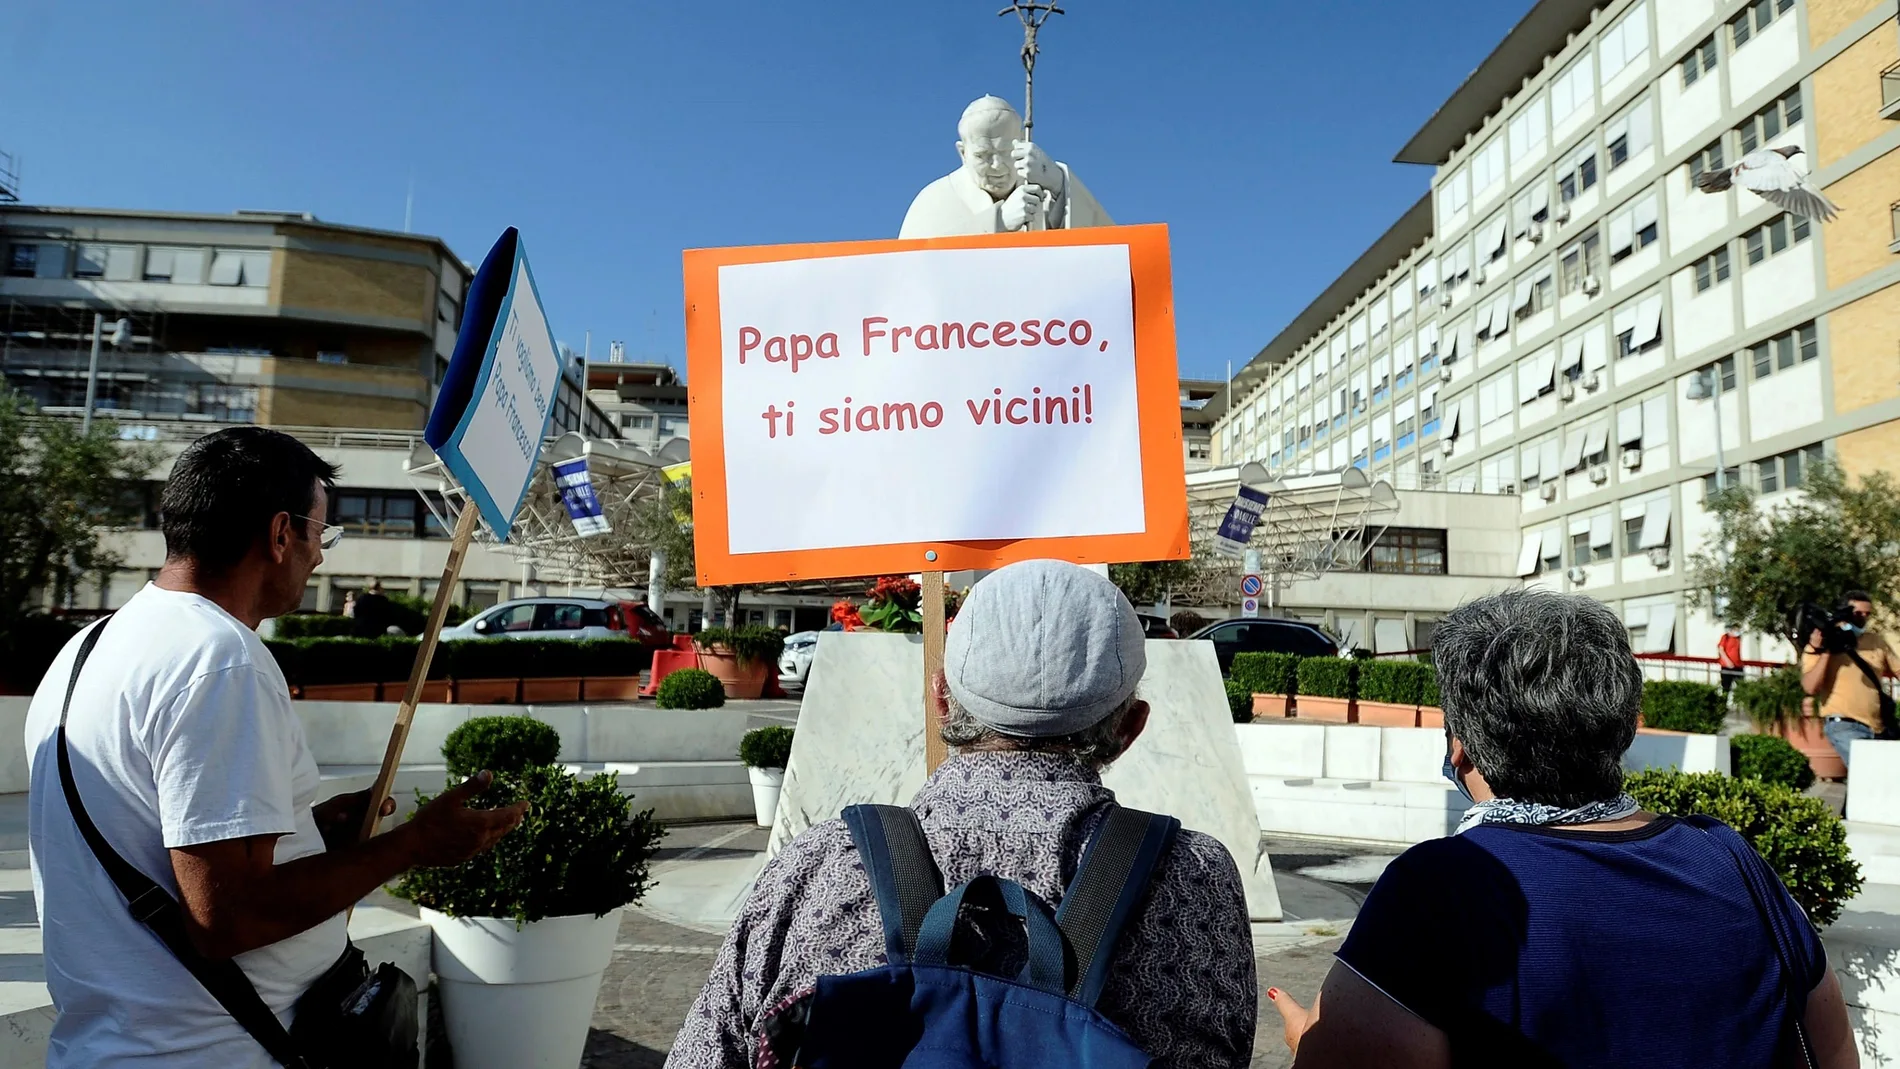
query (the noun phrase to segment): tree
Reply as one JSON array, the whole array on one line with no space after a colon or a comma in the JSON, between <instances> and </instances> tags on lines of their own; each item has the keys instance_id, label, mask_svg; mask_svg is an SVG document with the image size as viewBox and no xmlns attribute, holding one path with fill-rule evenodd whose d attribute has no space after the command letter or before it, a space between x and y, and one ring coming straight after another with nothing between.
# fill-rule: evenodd
<instances>
[{"instance_id":1,"label":"tree","mask_svg":"<svg viewBox=\"0 0 1900 1069\"><path fill-rule=\"evenodd\" d=\"M668 481L662 483L660 493L649 498L635 513L633 540L663 554L665 560L664 579L669 590L698 585L692 524L693 500L689 480L678 484ZM731 585L706 588L712 595L716 605L736 627L738 600L745 587Z\"/></svg>"},{"instance_id":2,"label":"tree","mask_svg":"<svg viewBox=\"0 0 1900 1069\"><path fill-rule=\"evenodd\" d=\"M1111 564L1109 570L1111 580L1137 608L1147 608L1171 599L1174 594L1183 592L1196 581L1198 573L1197 561L1191 560L1167 560L1124 564Z\"/></svg>"},{"instance_id":3,"label":"tree","mask_svg":"<svg viewBox=\"0 0 1900 1069\"><path fill-rule=\"evenodd\" d=\"M0 518L0 634L11 635L39 592L50 588L61 600L76 580L87 575L103 577L118 565L118 557L101 542L101 529L117 522L116 510L126 483L141 480L152 468L155 459L148 450L118 442L116 428L108 421L95 421L90 433L83 435L74 421L39 417L30 401L0 384Z\"/></svg>"},{"instance_id":4,"label":"tree","mask_svg":"<svg viewBox=\"0 0 1900 1069\"><path fill-rule=\"evenodd\" d=\"M1867 590L1891 614L1900 603L1900 488L1886 472L1876 472L1852 484L1836 464L1821 461L1805 473L1804 494L1795 500L1762 508L1752 492L1737 486L1714 496L1707 506L1720 525L1713 547L1690 555L1690 606L1712 608L1725 623L1738 623L1752 631L1775 635L1785 631L1787 613L1803 601L1829 606L1847 589Z\"/></svg>"}]
</instances>

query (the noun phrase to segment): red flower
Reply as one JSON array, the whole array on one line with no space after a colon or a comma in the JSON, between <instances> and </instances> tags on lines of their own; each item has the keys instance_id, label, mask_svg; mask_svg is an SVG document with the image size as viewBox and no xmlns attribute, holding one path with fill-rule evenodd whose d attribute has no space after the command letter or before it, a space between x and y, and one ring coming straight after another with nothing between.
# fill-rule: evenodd
<instances>
[{"instance_id":1,"label":"red flower","mask_svg":"<svg viewBox=\"0 0 1900 1069\"><path fill-rule=\"evenodd\" d=\"M848 600L841 599L833 605L831 612L832 621L839 623L844 631L853 631L861 629L865 626L856 606Z\"/></svg>"}]
</instances>

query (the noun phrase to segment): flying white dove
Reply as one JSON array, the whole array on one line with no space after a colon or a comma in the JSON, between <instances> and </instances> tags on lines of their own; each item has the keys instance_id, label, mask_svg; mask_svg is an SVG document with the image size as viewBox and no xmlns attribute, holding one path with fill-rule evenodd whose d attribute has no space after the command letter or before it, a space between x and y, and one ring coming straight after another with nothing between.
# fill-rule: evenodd
<instances>
[{"instance_id":1,"label":"flying white dove","mask_svg":"<svg viewBox=\"0 0 1900 1069\"><path fill-rule=\"evenodd\" d=\"M1807 176L1793 167L1789 159L1803 151L1799 147L1785 147L1749 152L1731 169L1704 172L1695 182L1703 192L1713 193L1727 190L1733 185L1753 192L1790 213L1806 219L1830 222L1837 216L1839 210L1809 180Z\"/></svg>"}]
</instances>

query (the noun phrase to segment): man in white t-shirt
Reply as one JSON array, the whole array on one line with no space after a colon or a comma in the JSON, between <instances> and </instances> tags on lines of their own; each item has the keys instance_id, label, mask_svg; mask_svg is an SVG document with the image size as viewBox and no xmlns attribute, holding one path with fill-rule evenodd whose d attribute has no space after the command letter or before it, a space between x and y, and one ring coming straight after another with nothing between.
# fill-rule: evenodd
<instances>
[{"instance_id":1,"label":"man in white t-shirt","mask_svg":"<svg viewBox=\"0 0 1900 1069\"><path fill-rule=\"evenodd\" d=\"M294 1002L346 950L346 911L362 897L413 866L455 864L487 849L521 820L523 806L479 811L466 805L488 782L485 774L451 790L387 833L357 844L366 791L312 807L320 779L280 670L254 629L262 621L298 607L309 575L340 532L323 522L337 470L292 437L257 427L240 427L202 437L180 455L159 502L168 558L159 575L108 621L72 695L67 731L74 780L87 813L119 855L180 900L194 947L209 958L233 958L286 1027ZM62 791L56 755L61 708L80 638L73 639L52 665L32 702L25 731L30 770L29 825L32 877L42 928L47 983L56 1011L48 1067L269 1067L272 1059L137 919L82 837Z\"/></svg>"}]
</instances>

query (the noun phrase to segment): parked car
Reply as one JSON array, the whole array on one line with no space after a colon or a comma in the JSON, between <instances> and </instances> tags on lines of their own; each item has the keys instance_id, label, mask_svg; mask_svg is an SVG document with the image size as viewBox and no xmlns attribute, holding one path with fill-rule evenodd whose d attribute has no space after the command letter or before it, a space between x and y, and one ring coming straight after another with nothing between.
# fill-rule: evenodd
<instances>
[{"instance_id":1,"label":"parked car","mask_svg":"<svg viewBox=\"0 0 1900 1069\"><path fill-rule=\"evenodd\" d=\"M1137 614L1143 625L1145 637L1149 639L1178 639L1180 636L1165 617L1147 614Z\"/></svg>"},{"instance_id":2,"label":"parked car","mask_svg":"<svg viewBox=\"0 0 1900 1069\"><path fill-rule=\"evenodd\" d=\"M1338 655L1338 643L1317 626L1297 620L1275 618L1243 619L1226 620L1208 625L1188 636L1188 640L1207 640L1213 642L1218 663L1223 676L1229 672L1235 655L1242 652L1280 652L1309 657Z\"/></svg>"},{"instance_id":3,"label":"parked car","mask_svg":"<svg viewBox=\"0 0 1900 1069\"><path fill-rule=\"evenodd\" d=\"M486 638L583 639L626 638L654 648L663 648L671 644L671 634L664 622L645 603L570 597L537 597L509 601L484 610L456 627L443 629L443 640Z\"/></svg>"},{"instance_id":4,"label":"parked car","mask_svg":"<svg viewBox=\"0 0 1900 1069\"><path fill-rule=\"evenodd\" d=\"M820 631L804 631L787 636L779 663L779 682L781 687L794 687L802 689L808 678Z\"/></svg>"}]
</instances>

